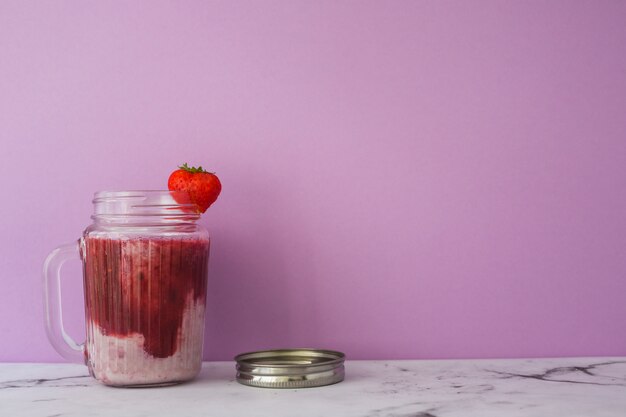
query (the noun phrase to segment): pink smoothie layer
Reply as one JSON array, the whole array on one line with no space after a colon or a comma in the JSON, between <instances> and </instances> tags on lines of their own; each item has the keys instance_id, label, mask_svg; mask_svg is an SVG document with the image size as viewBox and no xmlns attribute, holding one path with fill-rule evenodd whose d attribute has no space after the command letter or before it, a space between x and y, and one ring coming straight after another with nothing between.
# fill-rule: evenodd
<instances>
[{"instance_id":1,"label":"pink smoothie layer","mask_svg":"<svg viewBox=\"0 0 626 417\"><path fill-rule=\"evenodd\" d=\"M89 368L96 378L109 385L140 385L183 381L193 378L201 367L209 241L197 238L165 237L150 238L142 237L123 237L116 239L88 235L86 239L85 280L86 313L88 333L86 354Z\"/></svg>"}]
</instances>

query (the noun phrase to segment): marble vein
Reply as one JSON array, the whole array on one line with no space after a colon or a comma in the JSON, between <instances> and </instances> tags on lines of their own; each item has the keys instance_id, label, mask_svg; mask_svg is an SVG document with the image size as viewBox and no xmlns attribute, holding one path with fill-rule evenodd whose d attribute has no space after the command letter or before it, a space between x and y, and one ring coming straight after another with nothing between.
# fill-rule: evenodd
<instances>
[{"instance_id":1,"label":"marble vein","mask_svg":"<svg viewBox=\"0 0 626 417\"><path fill-rule=\"evenodd\" d=\"M89 380L89 375L80 375L78 376L70 376L55 378L24 379L19 380L5 381L0 381L0 389L15 388L22 388L34 386L61 387L81 387L88 386L87 384L65 383L58 384L57 381L63 381L79 379Z\"/></svg>"},{"instance_id":2,"label":"marble vein","mask_svg":"<svg viewBox=\"0 0 626 417\"><path fill-rule=\"evenodd\" d=\"M606 366L626 363L626 361L611 361L592 364L585 366L569 366L553 368L547 370L542 373L534 374L521 374L508 372L494 371L490 371L506 377L529 378L549 382L571 383L578 384L604 385L621 386L626 387L626 377L613 377L609 380L617 382L613 382L584 381L571 379L562 379L563 376L573 375L575 378L579 372L592 377L602 376L590 371L597 368Z\"/></svg>"}]
</instances>

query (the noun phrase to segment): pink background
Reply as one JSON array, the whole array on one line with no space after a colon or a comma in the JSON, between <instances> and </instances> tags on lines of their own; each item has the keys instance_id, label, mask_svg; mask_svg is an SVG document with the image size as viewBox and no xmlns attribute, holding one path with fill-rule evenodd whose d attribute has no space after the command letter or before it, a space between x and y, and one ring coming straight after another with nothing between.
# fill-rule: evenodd
<instances>
[{"instance_id":1,"label":"pink background","mask_svg":"<svg viewBox=\"0 0 626 417\"><path fill-rule=\"evenodd\" d=\"M584 355L626 355L626 2L611 1L547 1L209 2L43 2L1 1L0 8L0 184L2 192L0 258L0 361L61 361L46 340L42 324L41 267L46 254L57 245L76 239L90 220L92 193L97 190L164 188L170 171L184 161L215 169L225 186L221 197L202 220L213 235L205 358L226 359L245 350L287 346L317 346L343 350L352 358L425 358ZM81 339L82 309L79 262L67 266L65 283L66 325Z\"/></svg>"}]
</instances>

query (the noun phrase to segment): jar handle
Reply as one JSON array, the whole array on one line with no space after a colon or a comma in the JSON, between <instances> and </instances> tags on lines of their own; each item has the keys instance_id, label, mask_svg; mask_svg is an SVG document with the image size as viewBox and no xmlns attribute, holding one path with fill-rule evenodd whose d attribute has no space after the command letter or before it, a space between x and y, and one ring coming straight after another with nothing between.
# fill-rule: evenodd
<instances>
[{"instance_id":1,"label":"jar handle","mask_svg":"<svg viewBox=\"0 0 626 417\"><path fill-rule=\"evenodd\" d=\"M46 333L50 342L54 348L61 356L70 361L76 363L85 363L84 348L84 343L79 344L74 341L66 332L63 325L63 319L61 297L61 277L60 272L61 268L65 262L71 259L80 258L80 240L79 242L60 246L55 249L50 253L45 261L43 270L44 286L44 312Z\"/></svg>"}]
</instances>

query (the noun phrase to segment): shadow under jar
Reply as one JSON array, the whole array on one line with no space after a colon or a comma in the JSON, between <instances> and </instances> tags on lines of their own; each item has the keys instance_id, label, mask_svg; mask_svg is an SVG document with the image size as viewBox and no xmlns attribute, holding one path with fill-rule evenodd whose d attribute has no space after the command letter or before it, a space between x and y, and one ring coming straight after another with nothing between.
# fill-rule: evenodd
<instances>
[{"instance_id":1,"label":"shadow under jar","mask_svg":"<svg viewBox=\"0 0 626 417\"><path fill-rule=\"evenodd\" d=\"M93 223L84 232L77 244L65 245L52 252L46 261L44 271L46 294L46 325L51 344L68 360L86 362L92 376L105 384L115 386L153 386L174 384L192 379L200 372L202 357L209 245L208 232L196 223L200 216L186 193L165 191L118 191L95 193ZM86 325L86 342L81 345L74 343L63 329L59 287L61 263L79 254L83 264Z\"/></svg>"}]
</instances>

